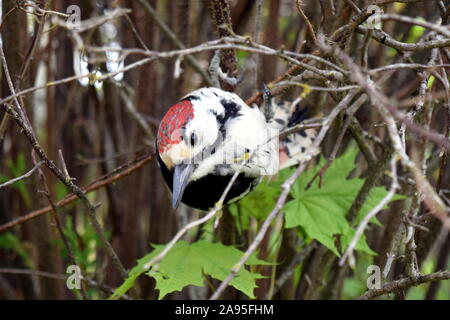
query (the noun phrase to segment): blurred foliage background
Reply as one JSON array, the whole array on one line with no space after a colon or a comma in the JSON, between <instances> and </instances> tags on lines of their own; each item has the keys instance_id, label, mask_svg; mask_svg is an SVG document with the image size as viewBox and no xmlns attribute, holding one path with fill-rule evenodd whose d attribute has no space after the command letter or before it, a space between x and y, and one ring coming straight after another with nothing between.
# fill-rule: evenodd
<instances>
[{"instance_id":1,"label":"blurred foliage background","mask_svg":"<svg viewBox=\"0 0 450 320\"><path fill-rule=\"evenodd\" d=\"M206 85L205 81L189 63L172 58L156 60L101 81L84 78L35 91L20 98L37 136L48 155L58 166L62 166L58 149L62 154L69 173L81 187L121 165L152 152L158 124L167 109L188 92ZM116 51L110 51L103 60L90 60L76 51L77 40L51 20L52 13L40 14L34 7L65 13L70 5L79 5L82 20L104 15L107 9L130 8L130 13L83 32L83 45L122 48L148 48L157 52L178 49L157 24L143 3L150 4L186 48L218 38L218 29L211 18L210 1L192 0L97 0L20 1L3 0L0 33L9 69L17 91L88 72L97 76L118 70L143 58L133 53L120 60ZM365 292L369 265L385 266L388 254L393 250L397 258L385 280L399 279L405 274L404 247L401 243L406 229L404 214L414 190L406 174L397 199L378 215L378 222L367 229L363 249L357 251L354 266L338 267L338 257L343 251L341 237L348 234L327 230L320 234L311 229L330 220L335 227L334 216L323 216L324 221L289 222L282 217L273 224L258 251L258 257L265 264L252 266L248 269L264 276L256 280L255 298L280 299L355 299ZM135 172L88 194L89 201L98 205L96 214L125 268L132 269L139 259L151 251L151 244L166 244L183 225L204 214L183 206L177 212L171 208L170 194L154 160ZM47 213L0 232L0 299L82 299L81 292L66 288L66 270L72 260L57 230L53 214ZM308 29L293 0L235 0L228 3L233 32L250 37L269 47L311 54L315 48ZM88 219L85 207L75 201L57 209L62 229L84 276L93 281L85 283L86 297L92 299L108 298L123 281L102 249L102 243ZM258 187L248 198L225 209L217 230L210 223L188 233L183 239L190 242L201 239L245 250L276 201L281 180L288 173L283 173L276 180ZM448 269L450 234L421 204L419 210L420 223L428 230L417 229L416 236L418 265L423 274ZM287 70L291 65L276 56L258 55L236 50L237 72L243 81L234 89L245 100ZM49 205L40 176L35 174L29 178L0 189L0 225ZM0 131L0 183L24 174L34 167L29 143L13 121L4 121ZM342 210L341 218L350 230L356 223L346 222L345 216L364 181L370 177L370 167L354 142L354 135L349 131L344 137L339 153L350 150L345 160L347 173L333 189L323 176L323 185L335 193L349 181L361 180L348 189L349 203L322 202L324 211ZM347 1L324 1L304 0L301 5L316 31L329 35L349 21L355 13ZM394 99L402 100L418 94L423 75L419 70L403 69L392 74L382 87L383 93ZM367 101L355 115L362 129L375 137L369 142L376 156L383 158L388 140L382 120ZM400 14L425 21L435 21L441 16L438 1L383 4L384 12ZM447 280L414 288L382 298L389 299L450 299L450 286ZM367 65L371 69L397 62L405 53L373 40L368 42ZM442 150L433 145L427 149L428 177L434 186L441 176L443 194L450 189L450 165L439 166ZM313 90L302 102L312 118L328 114L341 95ZM401 42L416 43L430 32L422 27L385 20L382 29ZM169 293L164 299L191 299L208 298L220 282L206 275L203 286L185 286L182 290ZM137 281L133 298L155 299L159 296L154 277L140 276ZM431 110L431 126L442 132L448 124L444 102L427 102L427 110ZM51 200L60 200L70 191L43 166ZM322 160L330 155L345 120L342 116L333 125L322 145ZM357 64L364 64L361 57L366 41L364 35L355 33L345 48ZM430 54L430 49L411 53L409 62L427 64ZM193 55L206 72L214 51L206 51ZM222 297L230 299L248 299L249 295L230 286ZM297 87L284 91L280 99L294 99L302 90ZM0 85L2 99L11 94L3 72ZM308 178L320 167L318 156L309 166ZM389 178L383 175L377 184L381 193L389 184ZM430 80L428 89L433 92L442 91L442 84ZM353 0L361 10L373 2L366 0ZM338 175L344 167L330 167L328 175ZM324 16L323 12L331 2L334 16ZM283 273L289 277L280 287L277 280ZM308 85L324 85L319 80L311 79ZM284 213L299 214L292 205ZM292 193L290 200L294 201L304 195ZM133 113L139 114L146 124L139 123ZM443 63L450 63L448 53L443 55ZM448 1L440 1L448 8ZM255 18L260 9L260 19Z\"/></svg>"}]
</instances>

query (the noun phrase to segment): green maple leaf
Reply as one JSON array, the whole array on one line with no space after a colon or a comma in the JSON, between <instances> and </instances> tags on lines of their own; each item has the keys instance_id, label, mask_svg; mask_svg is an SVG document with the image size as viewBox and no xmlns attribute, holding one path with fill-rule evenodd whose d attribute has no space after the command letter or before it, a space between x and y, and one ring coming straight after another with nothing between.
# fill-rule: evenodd
<instances>
[{"instance_id":1,"label":"green maple leaf","mask_svg":"<svg viewBox=\"0 0 450 320\"><path fill-rule=\"evenodd\" d=\"M292 187L291 194L294 199L288 202L284 207L286 228L301 227L309 237L316 239L339 256L339 250L335 242L340 239L340 246L343 250L350 242L354 232L346 219L346 215L359 191L364 184L364 180L358 178L346 179L355 167L354 163L358 150L350 147L343 155L334 161L322 177L322 183L319 187L319 178L306 190L307 184L324 164L326 160L322 159L314 169L304 172ZM388 191L383 187L374 187L355 220L356 224L374 207L384 198ZM357 245L357 249L371 254L375 254L368 246L363 236ZM403 196L395 195L391 201L404 198ZM372 223L379 224L378 219L371 219Z\"/></svg>"},{"instance_id":2,"label":"green maple leaf","mask_svg":"<svg viewBox=\"0 0 450 320\"><path fill-rule=\"evenodd\" d=\"M313 198L309 200L306 198L300 198L291 201L286 204L284 208L286 222L285 227L288 228L301 226L308 236L317 240L338 255L340 255L335 245L334 235L343 233L348 224L342 215L329 215L327 206L334 205L329 201L317 199L319 200L317 201Z\"/></svg>"},{"instance_id":3,"label":"green maple leaf","mask_svg":"<svg viewBox=\"0 0 450 320\"><path fill-rule=\"evenodd\" d=\"M222 281L227 277L233 267L239 260L242 256L243 252L233 247L201 240L194 243L190 244L185 241L179 241L169 252L160 263L156 271L146 269L146 265L160 252L164 249L165 245L154 245L155 250L138 260L138 264L130 271L129 276L121 286L116 290L111 298L118 298L127 292L133 285L135 281L141 274L145 273L156 280L156 289L159 289L159 299L172 292L181 290L187 285L203 286L204 282L204 276L208 275L214 278ZM264 277L260 274L251 272L243 267L236 276L229 284L254 299L253 291L256 287L256 280ZM246 265L265 265L269 263L256 258L254 254L246 263Z\"/></svg>"}]
</instances>

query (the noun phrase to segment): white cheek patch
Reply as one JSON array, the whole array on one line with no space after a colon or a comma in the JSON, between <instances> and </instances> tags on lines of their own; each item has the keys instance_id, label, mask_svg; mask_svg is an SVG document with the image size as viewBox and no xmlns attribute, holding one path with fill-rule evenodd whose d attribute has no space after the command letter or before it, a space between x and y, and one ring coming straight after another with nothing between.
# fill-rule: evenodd
<instances>
[{"instance_id":1,"label":"white cheek patch","mask_svg":"<svg viewBox=\"0 0 450 320\"><path fill-rule=\"evenodd\" d=\"M197 149L202 149L207 146L213 145L218 137L219 129L216 119L214 115L209 113L204 107L202 111L196 111L195 117L191 122L187 124L185 133L187 138L190 139L190 136L194 131L197 136L198 140L193 148L195 152L200 151Z\"/></svg>"},{"instance_id":2,"label":"white cheek patch","mask_svg":"<svg viewBox=\"0 0 450 320\"><path fill-rule=\"evenodd\" d=\"M216 119L215 115L210 112L207 108L200 106L195 106L195 117L187 124L185 133L186 139L190 139L191 134L195 133L197 140L193 147L190 142L186 141L189 145L188 148L192 153L192 162L198 166L203 166L208 164L213 153L219 153L220 151L215 149L222 145L222 136L219 130L219 126ZM195 170L191 178L195 180L198 175L197 169Z\"/></svg>"}]
</instances>

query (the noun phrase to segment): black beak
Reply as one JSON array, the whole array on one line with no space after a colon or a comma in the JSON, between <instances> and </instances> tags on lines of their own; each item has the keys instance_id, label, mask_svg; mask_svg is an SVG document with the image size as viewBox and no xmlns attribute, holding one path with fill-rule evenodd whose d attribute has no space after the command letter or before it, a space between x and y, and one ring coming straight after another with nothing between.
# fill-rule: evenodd
<instances>
[{"instance_id":1,"label":"black beak","mask_svg":"<svg viewBox=\"0 0 450 320\"><path fill-rule=\"evenodd\" d=\"M173 189L172 187L173 192L172 205L174 209L178 208L180 202L183 196L185 189L189 182L190 177L194 169L194 165L190 163L186 164L182 164L174 166L173 183Z\"/></svg>"}]
</instances>

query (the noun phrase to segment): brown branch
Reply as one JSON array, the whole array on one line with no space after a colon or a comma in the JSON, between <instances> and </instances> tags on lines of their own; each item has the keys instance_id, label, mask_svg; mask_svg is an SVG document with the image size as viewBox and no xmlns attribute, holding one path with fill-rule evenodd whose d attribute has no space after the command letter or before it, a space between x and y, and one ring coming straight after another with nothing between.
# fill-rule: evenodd
<instances>
[{"instance_id":1,"label":"brown branch","mask_svg":"<svg viewBox=\"0 0 450 320\"><path fill-rule=\"evenodd\" d=\"M373 150L369 144L367 140L363 130L358 120L354 116L351 123L349 127L349 131L353 138L356 142L368 165L370 167L374 166L377 160L377 158Z\"/></svg>"},{"instance_id":2,"label":"brown branch","mask_svg":"<svg viewBox=\"0 0 450 320\"><path fill-rule=\"evenodd\" d=\"M106 249L113 263L123 277L126 277L126 271L111 245L106 238L98 221L97 220L95 212L95 208L89 201L83 191L69 179L64 174L47 156L45 152L40 145L35 136L19 113L14 110L8 105L4 104L2 106L6 112L12 116L18 126L21 128L22 132L28 140L32 148L52 173L78 197L84 204L88 210L88 215L91 221Z\"/></svg>"},{"instance_id":3,"label":"brown branch","mask_svg":"<svg viewBox=\"0 0 450 320\"><path fill-rule=\"evenodd\" d=\"M238 273L263 240L272 222L280 213L287 199L292 186L301 173L305 170L307 162L302 162L294 172L281 186L282 191L273 209L267 217L256 236L242 257L233 267L231 271L214 292L209 299L212 300L217 300L222 294L228 285ZM355 91L352 90L342 99L336 107L334 107L324 122L324 124L315 139L311 147L306 152L307 158L311 158L315 153L322 142L331 125L340 112L344 109L355 95Z\"/></svg>"},{"instance_id":4,"label":"brown branch","mask_svg":"<svg viewBox=\"0 0 450 320\"><path fill-rule=\"evenodd\" d=\"M311 37L312 38L314 43L317 41L316 35L313 27L310 21L306 15L301 7L302 3L301 4L301 0L296 0L296 6L298 11L305 21L309 32Z\"/></svg>"},{"instance_id":5,"label":"brown branch","mask_svg":"<svg viewBox=\"0 0 450 320\"><path fill-rule=\"evenodd\" d=\"M90 202L82 190L69 178L49 159L39 143L28 120L25 109L20 104L16 97L14 100L16 106L16 110L7 104L2 105L3 109L13 118L18 126L26 137L33 150L39 157L53 174L77 196L85 205L88 211L88 216L92 224L112 261L113 264L117 269L122 277L125 278L127 274L125 269L119 259L112 246L108 241L96 217L95 208ZM7 83L12 95L15 95L15 89L11 79L7 63L2 44L0 44L0 55Z\"/></svg>"},{"instance_id":6,"label":"brown branch","mask_svg":"<svg viewBox=\"0 0 450 320\"><path fill-rule=\"evenodd\" d=\"M352 17L350 22L337 30L330 36L330 40L334 42L339 42L334 45L338 45L340 43L345 43L346 40L351 32L357 28L360 23L367 19L367 17L371 15L366 9L359 11L355 16ZM301 70L302 66L298 65L294 65L288 69L285 73L279 76L269 83L267 87L271 87L279 82L285 80L285 79ZM244 102L249 105L256 103L261 99L263 92L259 91L251 97ZM313 56L321 56L324 54L319 48L312 53ZM282 90L277 91L273 90L272 94L275 95L280 94ZM307 63L310 59L306 58L300 61L302 63Z\"/></svg>"},{"instance_id":7,"label":"brown branch","mask_svg":"<svg viewBox=\"0 0 450 320\"><path fill-rule=\"evenodd\" d=\"M322 40L324 39L319 39L320 47L325 51L333 55L337 58L352 71L352 79L358 83L367 94L378 111L383 117L387 125L388 132L394 147L395 152L401 159L402 164L411 172L417 184L418 188L424 195L424 202L430 210L432 214L442 221L443 225L450 229L450 219L447 214L445 205L442 200L436 193L427 179L417 167L415 163L410 159L406 152L399 135L395 119L400 120L410 131L420 135L436 143L442 148L450 150L450 141L449 139L433 130L424 128L414 123L410 117L399 111L395 103L378 90L368 78L363 73L360 67L356 65L352 59L338 47L332 47L326 44Z\"/></svg>"},{"instance_id":8,"label":"brown branch","mask_svg":"<svg viewBox=\"0 0 450 320\"><path fill-rule=\"evenodd\" d=\"M334 144L333 149L325 164L321 167L311 179L306 186L306 189L309 189L314 181L319 177L319 187L323 186L322 185L322 178L335 159L341 145L344 137L347 131L355 113L359 108L366 100L366 95L361 95L346 111L345 115L346 119Z\"/></svg>"},{"instance_id":9,"label":"brown branch","mask_svg":"<svg viewBox=\"0 0 450 320\"><path fill-rule=\"evenodd\" d=\"M372 38L381 43L389 47L395 48L400 51L419 51L426 50L434 48L445 48L450 46L450 38L445 38L416 43L407 43L395 40L390 35L383 31L378 29L371 29L371 34ZM355 29L359 33L365 34L370 31L365 27L359 26Z\"/></svg>"},{"instance_id":10,"label":"brown branch","mask_svg":"<svg viewBox=\"0 0 450 320\"><path fill-rule=\"evenodd\" d=\"M10 268L0 268L0 274L7 274L26 275L43 277L62 280L67 280L69 275L51 273L49 272L37 270L22 269ZM105 292L110 294L114 292L115 289L103 284L88 278L81 276L80 280L92 286L97 287ZM131 297L125 294L122 297L125 299L131 299Z\"/></svg>"},{"instance_id":11,"label":"brown branch","mask_svg":"<svg viewBox=\"0 0 450 320\"><path fill-rule=\"evenodd\" d=\"M381 295L391 293L395 293L413 286L417 286L424 283L445 280L450 280L450 271L443 271L425 275L420 275L415 279L411 278L407 278L390 282L384 285L379 289L373 289L369 290L359 297L359 300L367 300L372 299Z\"/></svg>"},{"instance_id":12,"label":"brown branch","mask_svg":"<svg viewBox=\"0 0 450 320\"><path fill-rule=\"evenodd\" d=\"M64 246L67 251L68 256L72 265L78 265L74 255L70 244L64 232L62 225L58 216L56 207L54 202L50 194L50 193L46 177L42 169L39 167L39 175L43 188L44 188L43 193L50 205L52 214L52 218L55 224L57 231L63 242ZM81 295L83 300L87 300L86 289L83 283L80 288L81 290ZM36 158L35 154L32 154L33 161L35 162ZM65 172L68 176L66 168L64 163ZM42 163L42 161L38 163Z\"/></svg>"},{"instance_id":13,"label":"brown branch","mask_svg":"<svg viewBox=\"0 0 450 320\"><path fill-rule=\"evenodd\" d=\"M382 5L389 4L394 2L409 3L424 2L439 1L437 0L378 0L373 4L378 5Z\"/></svg>"},{"instance_id":14,"label":"brown branch","mask_svg":"<svg viewBox=\"0 0 450 320\"><path fill-rule=\"evenodd\" d=\"M229 5L227 0L209 0L209 10L213 23L217 30L219 37L229 37L234 35L232 28L231 18ZM232 77L237 78L238 74L238 69L235 49L228 49L222 51L221 58L221 64L225 72L226 72ZM235 90L234 86L223 82L222 85L226 90Z\"/></svg>"},{"instance_id":15,"label":"brown branch","mask_svg":"<svg viewBox=\"0 0 450 320\"><path fill-rule=\"evenodd\" d=\"M274 284L274 287L272 292L269 291L266 296L266 299L271 300L273 296L277 293L290 278L294 272L296 267L305 260L308 255L317 247L317 242L314 241L304 247L298 252L294 255L284 271L276 280Z\"/></svg>"},{"instance_id":16,"label":"brown branch","mask_svg":"<svg viewBox=\"0 0 450 320\"><path fill-rule=\"evenodd\" d=\"M89 184L82 188L83 193L87 193L91 192L118 181L136 171L149 162L154 158L153 153L142 158L139 158L116 168L109 173L96 179ZM46 207L36 210L13 220L0 226L0 232L5 231L15 226L52 211L52 206L46 206ZM59 208L71 203L77 199L77 195L76 196L73 192L55 203L55 208Z\"/></svg>"},{"instance_id":17,"label":"brown branch","mask_svg":"<svg viewBox=\"0 0 450 320\"><path fill-rule=\"evenodd\" d=\"M161 18L157 11L151 6L149 2L142 0L138 0L138 1L152 18L158 26L174 45L180 49L184 49L185 45L179 40L175 34L167 25ZM206 83L210 86L212 85L212 81L210 77L200 65L196 59L189 55L186 55L186 60L193 68L203 78Z\"/></svg>"}]
</instances>

